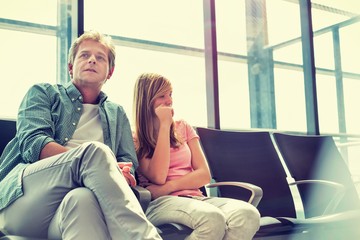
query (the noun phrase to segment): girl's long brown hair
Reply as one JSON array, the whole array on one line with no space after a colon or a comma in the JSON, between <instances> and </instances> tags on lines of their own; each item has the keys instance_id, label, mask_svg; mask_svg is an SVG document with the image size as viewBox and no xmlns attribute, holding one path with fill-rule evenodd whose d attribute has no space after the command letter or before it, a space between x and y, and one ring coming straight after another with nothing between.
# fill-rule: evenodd
<instances>
[{"instance_id":1,"label":"girl's long brown hair","mask_svg":"<svg viewBox=\"0 0 360 240\"><path fill-rule=\"evenodd\" d=\"M134 91L133 113L135 125L135 131L136 139L135 146L138 159L145 157L150 159L153 155L157 139L157 133L154 128L154 120L156 117L153 106L155 99L163 95L167 92L173 90L170 81L163 76L155 73L143 73L138 78L135 84ZM176 134L173 121L170 130L170 139L169 139L171 147L179 147L182 143Z\"/></svg>"}]
</instances>

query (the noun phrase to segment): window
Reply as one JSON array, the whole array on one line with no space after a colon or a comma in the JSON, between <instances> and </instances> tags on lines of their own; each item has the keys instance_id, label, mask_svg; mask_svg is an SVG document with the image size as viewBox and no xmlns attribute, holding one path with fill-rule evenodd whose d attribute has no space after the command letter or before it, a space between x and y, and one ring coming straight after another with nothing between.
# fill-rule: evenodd
<instances>
[{"instance_id":1,"label":"window","mask_svg":"<svg viewBox=\"0 0 360 240\"><path fill-rule=\"evenodd\" d=\"M359 68L356 64L353 57L360 53L360 47L357 43L360 39L360 4L356 2L343 1L337 0L332 1L314 0L312 5L314 37L315 59L317 85L318 95L320 129L322 133L346 133L359 134L360 132L357 127L354 128L353 116L360 113L355 105L353 100L349 101L349 96L353 96L355 92L359 91L357 83L360 79Z\"/></svg>"},{"instance_id":2,"label":"window","mask_svg":"<svg viewBox=\"0 0 360 240\"><path fill-rule=\"evenodd\" d=\"M32 85L39 82L49 82L56 83L57 79L57 40L56 36L57 14L57 5L56 1L39 0L37 1L15 0L17 1L3 1L0 5L0 34L1 38L0 53L0 58L2 86L0 89L0 109L1 117L15 118L20 102L28 88Z\"/></svg>"},{"instance_id":3,"label":"window","mask_svg":"<svg viewBox=\"0 0 360 240\"><path fill-rule=\"evenodd\" d=\"M134 83L138 76L144 72L156 72L165 76L171 81L174 89L173 94L175 118L183 118L192 125L201 126L206 126L207 119L206 114L205 69L203 53L204 43L202 1L194 1L190 0L173 2L165 0L145 1L138 1L110 0L106 2L109 7L105 12L97 11L105 6L103 1L86 1L85 10L85 30L95 29L113 36L117 47L117 54L116 65L114 74L104 89L111 100L123 105L130 119L132 118L132 103Z\"/></svg>"},{"instance_id":4,"label":"window","mask_svg":"<svg viewBox=\"0 0 360 240\"><path fill-rule=\"evenodd\" d=\"M300 5L308 2L289 0L215 0L217 52L213 51L218 60L214 80L218 85L220 127L224 129L238 129L261 128L301 132L309 132L309 116L314 115L312 124L319 123L320 133L338 136L339 142L356 141L348 135L360 136L360 111L358 106L360 87L360 73L359 62L354 56L360 56L360 1L328 0L311 0L313 39L301 29ZM50 0L14 0L0 2L0 36L2 40L0 47L0 64L2 72L0 95L0 117L16 117L18 106L28 88L38 82L63 83L69 81L67 66L67 53L72 40L78 33L77 26L84 26L85 30L95 29L112 36L116 45L117 55L114 75L105 85L104 90L112 100L124 106L130 120L132 119L132 103L134 82L142 72L157 72L171 79L174 89L173 97L176 118L183 118L195 126L208 126L207 119L212 113L207 111L207 101L213 95L206 92L206 70L209 66L204 51L204 25L204 1L185 0L179 1L158 0L148 1L107 0L103 1ZM309 80L303 65L309 57L303 58L303 39L313 41L315 63L311 63L310 70L315 70L316 84L316 103L309 101L307 92ZM343 153L355 175L360 179L358 157L360 148L352 145L351 149L343 146ZM78 2L83 4L84 19L78 19ZM305 53L310 55L312 49L307 46Z\"/></svg>"}]
</instances>

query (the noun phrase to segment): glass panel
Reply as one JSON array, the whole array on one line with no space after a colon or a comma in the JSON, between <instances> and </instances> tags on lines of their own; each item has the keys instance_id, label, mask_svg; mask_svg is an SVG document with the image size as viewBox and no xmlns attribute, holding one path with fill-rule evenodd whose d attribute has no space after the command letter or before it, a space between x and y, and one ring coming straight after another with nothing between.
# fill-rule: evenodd
<instances>
[{"instance_id":1,"label":"glass panel","mask_svg":"<svg viewBox=\"0 0 360 240\"><path fill-rule=\"evenodd\" d=\"M242 63L225 61L219 61L218 66L219 71L219 76L221 76L221 80L219 83L219 91L220 113L220 118L221 128L224 129L251 128L250 115L249 88L247 77L247 65Z\"/></svg>"},{"instance_id":2,"label":"glass panel","mask_svg":"<svg viewBox=\"0 0 360 240\"><path fill-rule=\"evenodd\" d=\"M245 6L245 0L228 0L224 1L216 1L216 19L217 41L217 48L219 52L235 53L238 54L246 55L247 51L246 46L246 29Z\"/></svg>"},{"instance_id":3,"label":"glass panel","mask_svg":"<svg viewBox=\"0 0 360 240\"><path fill-rule=\"evenodd\" d=\"M313 26L313 30L315 31L346 20L351 18L357 15L360 15L360 1L348 0L312 0L312 10Z\"/></svg>"},{"instance_id":4,"label":"glass panel","mask_svg":"<svg viewBox=\"0 0 360 240\"><path fill-rule=\"evenodd\" d=\"M302 71L295 71L283 69L275 69L274 73L275 75L275 89L276 105L277 127L278 130L287 130L304 132L307 131L306 119L304 86L303 75Z\"/></svg>"},{"instance_id":5,"label":"glass panel","mask_svg":"<svg viewBox=\"0 0 360 240\"><path fill-rule=\"evenodd\" d=\"M266 0L266 6L267 24L269 35L268 42L269 40L269 45L274 45L283 43L292 39L299 38L301 31L299 9L299 5L296 1L274 0Z\"/></svg>"},{"instance_id":6,"label":"glass panel","mask_svg":"<svg viewBox=\"0 0 360 240\"><path fill-rule=\"evenodd\" d=\"M360 21L340 29L340 41L341 55L342 67L343 71L348 72L350 72L360 74L360 67L359 60L354 58L355 55L356 57L360 56Z\"/></svg>"},{"instance_id":7,"label":"glass panel","mask_svg":"<svg viewBox=\"0 0 360 240\"><path fill-rule=\"evenodd\" d=\"M12 0L10 1L2 1L0 4L0 14L1 18L23 21L41 24L45 24L55 26L57 25L57 7L58 1L40 0L33 1L25 0Z\"/></svg>"},{"instance_id":8,"label":"glass panel","mask_svg":"<svg viewBox=\"0 0 360 240\"><path fill-rule=\"evenodd\" d=\"M329 32L328 33L317 36L314 37L314 55L316 67L319 68L333 69L335 68L334 61L334 56L333 45L332 34L333 33Z\"/></svg>"},{"instance_id":9,"label":"glass panel","mask_svg":"<svg viewBox=\"0 0 360 240\"><path fill-rule=\"evenodd\" d=\"M339 133L339 126L337 102L336 93L337 95L336 83L335 78L331 76L316 74L317 86L317 95L318 105L319 119L320 131L323 133Z\"/></svg>"},{"instance_id":10,"label":"glass panel","mask_svg":"<svg viewBox=\"0 0 360 240\"><path fill-rule=\"evenodd\" d=\"M284 67L289 67L289 64L296 64L299 71L303 71L302 64L302 44L299 38L299 41L292 43L289 45L279 45L274 47L273 57L276 65L277 63L281 65Z\"/></svg>"},{"instance_id":11,"label":"glass panel","mask_svg":"<svg viewBox=\"0 0 360 240\"><path fill-rule=\"evenodd\" d=\"M146 1L134 0L130 1L124 0L108 0L104 1L85 1L85 29L96 29L107 34L140 39L160 42L199 48L204 49L204 39L203 14L202 1L185 0L179 1L158 0ZM99 9L104 9L106 6L106 11L99 12Z\"/></svg>"},{"instance_id":12,"label":"glass panel","mask_svg":"<svg viewBox=\"0 0 360 240\"><path fill-rule=\"evenodd\" d=\"M36 83L43 82L56 83L56 69L57 65L56 46L56 36L47 36L36 34L6 30L0 29L0 36L6 36L6 38L2 38L2 44L0 44L0 59L2 86L0 89L0 116L13 118L16 117L19 104L29 87Z\"/></svg>"},{"instance_id":13,"label":"glass panel","mask_svg":"<svg viewBox=\"0 0 360 240\"><path fill-rule=\"evenodd\" d=\"M347 148L348 152L348 156L349 160L348 163L349 169L351 173L353 179L356 184L359 196L360 196L360 188L359 184L360 180L360 160L359 162L360 156L360 141L359 139L355 140L357 141L356 144L352 145L351 145Z\"/></svg>"},{"instance_id":14,"label":"glass panel","mask_svg":"<svg viewBox=\"0 0 360 240\"><path fill-rule=\"evenodd\" d=\"M356 134L360 134L360 109L358 104L356 104L360 102L360 80L358 79L344 79L344 95L346 123L347 132L350 133Z\"/></svg>"}]
</instances>

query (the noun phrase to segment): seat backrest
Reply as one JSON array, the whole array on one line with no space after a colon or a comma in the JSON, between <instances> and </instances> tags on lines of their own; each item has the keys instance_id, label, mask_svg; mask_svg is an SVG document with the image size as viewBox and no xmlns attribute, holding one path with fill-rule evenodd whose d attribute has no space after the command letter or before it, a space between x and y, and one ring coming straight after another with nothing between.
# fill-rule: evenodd
<instances>
[{"instance_id":1,"label":"seat backrest","mask_svg":"<svg viewBox=\"0 0 360 240\"><path fill-rule=\"evenodd\" d=\"M16 122L15 120L5 119L0 119L0 130L1 134L0 141L0 157L5 147L14 137L16 133Z\"/></svg>"},{"instance_id":2,"label":"seat backrest","mask_svg":"<svg viewBox=\"0 0 360 240\"><path fill-rule=\"evenodd\" d=\"M205 155L207 159L214 180L218 182L223 181L240 181L254 184L262 188L264 196L257 207L262 216L270 216L275 217L279 216L296 217L294 202L286 179L286 175L268 132L223 131L207 128L197 127L196 129ZM240 188L230 187L219 187L219 195L223 197L229 197L244 200L248 200L249 192Z\"/></svg>"},{"instance_id":3,"label":"seat backrest","mask_svg":"<svg viewBox=\"0 0 360 240\"><path fill-rule=\"evenodd\" d=\"M276 144L287 166L290 173L295 180L326 180L340 183L346 186L347 190L343 199L336 211L341 211L359 208L360 204L359 198L349 170L347 165L343 159L332 137L331 136L305 135L296 135L280 133L273 133ZM298 188L303 203L305 216L306 218L316 216L323 213L327 204L332 198L334 191L330 188L326 188L322 185L314 184L306 184L304 185L299 185Z\"/></svg>"}]
</instances>

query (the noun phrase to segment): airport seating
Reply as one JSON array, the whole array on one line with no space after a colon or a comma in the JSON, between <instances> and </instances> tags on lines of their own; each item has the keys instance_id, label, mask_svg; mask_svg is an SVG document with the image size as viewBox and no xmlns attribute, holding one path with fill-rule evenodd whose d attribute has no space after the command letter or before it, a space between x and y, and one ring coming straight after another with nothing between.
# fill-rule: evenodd
<instances>
[{"instance_id":1,"label":"airport seating","mask_svg":"<svg viewBox=\"0 0 360 240\"><path fill-rule=\"evenodd\" d=\"M325 184L324 188L336 186L336 191L333 191L333 195L327 195L327 201L332 202L329 209L335 206L339 211L324 211L326 208L309 215L306 211L307 218L302 218L299 213L299 202L305 201L305 210L310 204L310 198L306 198L304 194L300 194L300 198L296 198L297 187L314 184L314 179L301 179L294 181L285 164L271 132L267 131L228 131L197 127L197 131L213 177L215 181L242 181L252 183L260 187L263 191L263 196L258 206L261 217L261 226L254 239L268 239L272 237L276 239L343 239L331 237L346 234L351 237L345 239L353 239L358 236L356 231L349 233L349 229L342 227L352 223L360 222L360 211L349 211L344 205L354 201L344 201L342 182L338 181L330 184ZM218 196L236 198L244 201L248 196L246 192L226 187L218 187ZM322 190L318 189L313 194L313 201L324 198ZM327 174L336 175L339 167L331 170ZM304 154L304 150L296 152L300 159ZM349 181L350 173L344 173ZM347 197L356 199L354 194ZM332 181L337 181L333 177ZM301 165L294 168L302 167ZM303 163L308 166L308 163Z\"/></svg>"},{"instance_id":2,"label":"airport seating","mask_svg":"<svg viewBox=\"0 0 360 240\"><path fill-rule=\"evenodd\" d=\"M296 218L295 205L286 178L286 174L282 166L277 153L274 148L272 141L268 132L254 131L227 131L198 127L196 128L203 149L209 165L213 179L217 182L232 181L248 182L260 187L263 192L263 196L257 207L261 215L261 227L255 237L262 237L281 234L286 235L292 233L293 227L285 222L281 222L275 218L282 216ZM218 188L218 195L222 197L228 197L246 201L249 197L248 192L242 190L225 186Z\"/></svg>"},{"instance_id":3,"label":"airport seating","mask_svg":"<svg viewBox=\"0 0 360 240\"><path fill-rule=\"evenodd\" d=\"M279 133L273 133L275 142L292 178L298 183L297 187L301 198L305 216L305 220L299 219L291 219L292 223L299 225L303 224L307 225L307 219L322 218L326 216L328 221L324 224L323 231L335 238L336 235L344 239L356 239L360 237L360 229L358 228L360 221L360 199L350 172L348 167L331 136L317 135L306 135Z\"/></svg>"}]
</instances>

